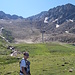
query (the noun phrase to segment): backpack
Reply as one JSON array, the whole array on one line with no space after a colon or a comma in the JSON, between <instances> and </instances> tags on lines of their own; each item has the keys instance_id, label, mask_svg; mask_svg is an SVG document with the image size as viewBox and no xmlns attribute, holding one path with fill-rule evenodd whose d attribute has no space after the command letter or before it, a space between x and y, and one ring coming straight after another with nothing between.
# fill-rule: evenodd
<instances>
[{"instance_id":1,"label":"backpack","mask_svg":"<svg viewBox=\"0 0 75 75\"><path fill-rule=\"evenodd\" d=\"M32 75L30 73L30 61L26 60L25 60L26 64L25 70L28 75ZM21 63L21 61L24 60L23 58L19 63L20 65ZM24 73L22 71L19 72Z\"/></svg>"}]
</instances>

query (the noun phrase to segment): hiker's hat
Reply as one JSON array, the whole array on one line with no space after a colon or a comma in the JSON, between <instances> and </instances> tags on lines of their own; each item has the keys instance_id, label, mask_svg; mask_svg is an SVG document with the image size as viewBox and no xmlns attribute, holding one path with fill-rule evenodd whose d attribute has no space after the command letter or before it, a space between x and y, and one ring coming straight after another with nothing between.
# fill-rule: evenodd
<instances>
[{"instance_id":1,"label":"hiker's hat","mask_svg":"<svg viewBox=\"0 0 75 75\"><path fill-rule=\"evenodd\" d=\"M26 56L29 56L29 53L28 52L24 52L25 57Z\"/></svg>"}]
</instances>

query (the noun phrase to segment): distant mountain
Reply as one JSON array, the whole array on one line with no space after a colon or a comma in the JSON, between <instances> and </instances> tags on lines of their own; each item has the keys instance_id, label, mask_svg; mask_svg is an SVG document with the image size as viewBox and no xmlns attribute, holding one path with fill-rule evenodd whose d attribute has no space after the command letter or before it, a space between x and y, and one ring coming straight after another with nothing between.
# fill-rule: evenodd
<instances>
[{"instance_id":1,"label":"distant mountain","mask_svg":"<svg viewBox=\"0 0 75 75\"><path fill-rule=\"evenodd\" d=\"M44 36L43 37L45 42L54 41L66 42L70 42L74 43L75 41L75 5L73 5L69 3L68 4L59 6L53 8L48 10L49 11L44 11L36 15L26 18L25 18L15 15L6 14L2 11L0 11L0 30L2 27L8 31L11 31L12 33L12 35L15 39L15 41L24 42L42 42L42 32L44 32Z\"/></svg>"},{"instance_id":2,"label":"distant mountain","mask_svg":"<svg viewBox=\"0 0 75 75\"><path fill-rule=\"evenodd\" d=\"M47 14L47 11L44 11L36 15L26 18L26 20L35 21L39 21L44 19L46 14Z\"/></svg>"},{"instance_id":3,"label":"distant mountain","mask_svg":"<svg viewBox=\"0 0 75 75\"><path fill-rule=\"evenodd\" d=\"M49 16L50 21L57 19L58 19L57 22L58 20L58 24L60 24L64 22L65 21L70 19L75 20L75 15L74 17L75 13L75 6L71 4L65 4L67 5L58 6L55 8L49 10L47 14L48 18Z\"/></svg>"},{"instance_id":4,"label":"distant mountain","mask_svg":"<svg viewBox=\"0 0 75 75\"><path fill-rule=\"evenodd\" d=\"M2 11L0 11L0 19L7 19L5 20L12 19L16 19L20 18L23 19L23 17L21 16L14 15L6 14Z\"/></svg>"},{"instance_id":5,"label":"distant mountain","mask_svg":"<svg viewBox=\"0 0 75 75\"><path fill-rule=\"evenodd\" d=\"M60 29L60 33L61 31L62 33L66 31L71 31L73 27L73 31L75 27L74 22L75 24L75 5L73 5L69 3L68 4L60 6L58 6L52 9L49 9L48 11L40 13L40 14L27 18L28 19L34 21L38 21L36 23L36 27L40 29L41 29L41 27L45 29L47 32L48 33L50 33L50 31L53 32L51 31L56 32L57 31L58 33ZM45 23L45 18L47 20ZM41 25L40 23L41 21ZM75 33L74 31L73 33Z\"/></svg>"},{"instance_id":6,"label":"distant mountain","mask_svg":"<svg viewBox=\"0 0 75 75\"><path fill-rule=\"evenodd\" d=\"M64 22L65 19L75 19L74 14L75 16L75 5L73 5L69 3L68 4L60 6L58 6L54 8L47 10L49 11L44 11L38 14L27 18L29 20L44 20L45 17L48 17L50 21L57 19L57 18L60 19L59 22L60 23ZM60 21L61 19L62 21L63 22ZM64 19L64 20L63 21L63 19Z\"/></svg>"}]
</instances>

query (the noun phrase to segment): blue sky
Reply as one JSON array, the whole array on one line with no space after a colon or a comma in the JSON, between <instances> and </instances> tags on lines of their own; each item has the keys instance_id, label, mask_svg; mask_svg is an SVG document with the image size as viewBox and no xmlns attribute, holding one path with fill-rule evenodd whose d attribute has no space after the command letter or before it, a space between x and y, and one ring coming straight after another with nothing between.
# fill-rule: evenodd
<instances>
[{"instance_id":1,"label":"blue sky","mask_svg":"<svg viewBox=\"0 0 75 75\"><path fill-rule=\"evenodd\" d=\"M64 5L68 3L70 3L74 5L75 5L75 0L0 0L0 11L3 11L7 14L11 14L11 15L15 14L19 16L23 16L24 18L35 15L43 11L47 11L52 8L60 5Z\"/></svg>"}]
</instances>

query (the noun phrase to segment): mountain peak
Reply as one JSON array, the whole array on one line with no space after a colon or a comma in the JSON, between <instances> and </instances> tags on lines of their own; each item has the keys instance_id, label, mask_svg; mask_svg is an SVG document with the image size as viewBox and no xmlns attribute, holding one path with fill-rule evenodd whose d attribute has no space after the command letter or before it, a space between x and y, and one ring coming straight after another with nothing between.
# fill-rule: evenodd
<instances>
[{"instance_id":1,"label":"mountain peak","mask_svg":"<svg viewBox=\"0 0 75 75\"><path fill-rule=\"evenodd\" d=\"M21 18L22 19L24 18L20 16L7 14L2 11L0 11L0 19L7 19L5 20L12 19L16 19Z\"/></svg>"},{"instance_id":2,"label":"mountain peak","mask_svg":"<svg viewBox=\"0 0 75 75\"><path fill-rule=\"evenodd\" d=\"M73 4L69 3L64 6L75 6Z\"/></svg>"}]
</instances>

